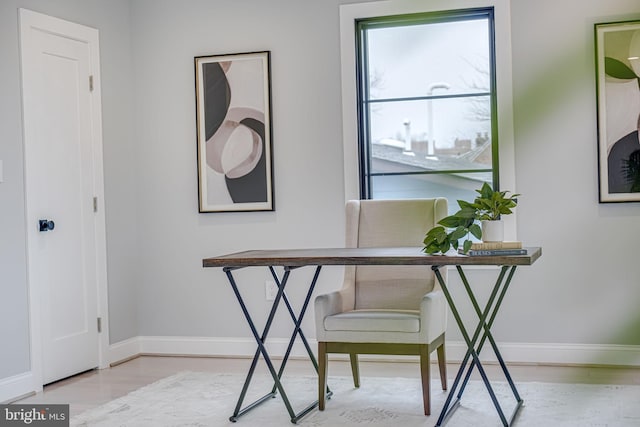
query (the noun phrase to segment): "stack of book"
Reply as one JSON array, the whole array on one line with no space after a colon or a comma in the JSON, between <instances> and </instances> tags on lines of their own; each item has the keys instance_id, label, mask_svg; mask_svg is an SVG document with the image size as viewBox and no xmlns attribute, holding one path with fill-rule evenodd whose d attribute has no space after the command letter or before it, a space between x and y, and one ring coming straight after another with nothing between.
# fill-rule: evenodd
<instances>
[{"instance_id":1,"label":"stack of book","mask_svg":"<svg viewBox=\"0 0 640 427\"><path fill-rule=\"evenodd\" d=\"M522 242L516 241L506 241L504 242L483 242L473 243L470 250L465 254L469 256L500 256L523 255L527 255L527 249L522 249ZM459 253L463 253L462 249L459 249Z\"/></svg>"}]
</instances>

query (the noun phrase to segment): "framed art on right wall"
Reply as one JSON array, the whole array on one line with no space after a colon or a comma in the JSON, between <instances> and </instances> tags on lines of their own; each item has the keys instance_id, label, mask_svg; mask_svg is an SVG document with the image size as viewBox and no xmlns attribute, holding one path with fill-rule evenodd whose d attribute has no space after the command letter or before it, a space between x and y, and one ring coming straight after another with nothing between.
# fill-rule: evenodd
<instances>
[{"instance_id":1,"label":"framed art on right wall","mask_svg":"<svg viewBox=\"0 0 640 427\"><path fill-rule=\"evenodd\" d=\"M598 126L599 199L601 203L610 202L640 202L640 21L595 24Z\"/></svg>"}]
</instances>

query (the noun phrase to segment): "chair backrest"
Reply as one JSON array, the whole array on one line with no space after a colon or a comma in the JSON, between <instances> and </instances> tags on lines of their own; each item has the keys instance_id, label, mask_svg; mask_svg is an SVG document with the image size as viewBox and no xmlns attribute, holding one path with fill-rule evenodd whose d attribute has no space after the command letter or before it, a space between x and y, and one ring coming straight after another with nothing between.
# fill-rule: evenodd
<instances>
[{"instance_id":1,"label":"chair backrest","mask_svg":"<svg viewBox=\"0 0 640 427\"><path fill-rule=\"evenodd\" d=\"M346 247L422 247L424 237L427 231L436 225L438 221L447 215L447 200L443 198L427 199L383 200L353 200L347 202ZM434 288L435 277L430 266L358 266L345 269L345 280L355 284L355 309L403 309L418 310L423 296Z\"/></svg>"}]
</instances>

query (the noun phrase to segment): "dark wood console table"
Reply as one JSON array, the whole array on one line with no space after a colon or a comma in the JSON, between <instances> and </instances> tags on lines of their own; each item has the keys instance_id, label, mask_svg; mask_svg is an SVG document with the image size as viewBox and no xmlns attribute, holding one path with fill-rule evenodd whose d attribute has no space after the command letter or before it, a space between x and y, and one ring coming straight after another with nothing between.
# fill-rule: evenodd
<instances>
[{"instance_id":1,"label":"dark wood console table","mask_svg":"<svg viewBox=\"0 0 640 427\"><path fill-rule=\"evenodd\" d=\"M517 267L533 264L541 255L541 247L527 248L527 255L507 256L448 256L423 254L420 248L409 248L329 248L282 250L252 250L203 259L203 267L222 267L244 314L258 347L255 354L234 412L230 418L232 422L279 392L294 424L318 405L317 401L297 413L293 409L280 380L295 341L299 335L316 370L318 366L314 353L301 329L301 325L321 270L322 266L369 265L430 265L443 291L467 346L467 350L435 427L443 425L459 405L465 388L473 369L477 368L489 393L503 425L511 426L523 402L519 394L491 333L491 327ZM278 291L271 308L263 332L259 333L242 297L232 271L247 267L268 267L278 287ZM507 419L499 403L479 358L479 354L488 339L513 393L516 403L511 416ZM285 305L295 325L288 347L278 371L274 367L265 345L269 330L281 300ZM458 310L440 271L444 266L455 266L478 317L478 322L470 336L459 314ZM463 266L475 266L479 265L499 266L500 272L484 308L480 307L463 270ZM315 266L315 273L309 286L300 312L296 314L287 297L285 290L291 271L304 266ZM261 354L275 383L271 392L242 409L242 404ZM284 274L280 278L274 269L279 266L284 267Z\"/></svg>"}]
</instances>

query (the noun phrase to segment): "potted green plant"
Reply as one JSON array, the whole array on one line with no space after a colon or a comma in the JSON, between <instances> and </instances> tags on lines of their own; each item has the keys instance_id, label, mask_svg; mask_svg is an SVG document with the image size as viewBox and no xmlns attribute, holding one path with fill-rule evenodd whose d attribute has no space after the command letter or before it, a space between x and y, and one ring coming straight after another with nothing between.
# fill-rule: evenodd
<instances>
[{"instance_id":1,"label":"potted green plant","mask_svg":"<svg viewBox=\"0 0 640 427\"><path fill-rule=\"evenodd\" d=\"M484 241L501 241L503 237L503 225L501 217L512 213L517 204L517 194L508 195L509 191L494 191L489 184L484 183L480 190L474 190L479 194L472 203L461 200L457 201L460 208L455 214L448 216L439 221L437 226L427 232L424 241L424 252L431 254L436 253L446 253L452 248L456 250L460 249L460 239L465 238L461 248L463 253L467 253L472 244L471 235ZM499 230L498 235L493 235L492 226L498 226ZM482 223L482 229L478 223Z\"/></svg>"},{"instance_id":2,"label":"potted green plant","mask_svg":"<svg viewBox=\"0 0 640 427\"><path fill-rule=\"evenodd\" d=\"M481 221L482 229L482 240L488 242L495 242L503 240L504 232L504 224L502 220L502 216L512 214L512 209L516 207L518 194L507 195L508 191L494 191L490 185L485 182L480 190L475 190L480 194L475 199L473 205L476 210L477 219Z\"/></svg>"}]
</instances>

